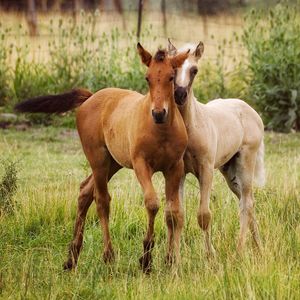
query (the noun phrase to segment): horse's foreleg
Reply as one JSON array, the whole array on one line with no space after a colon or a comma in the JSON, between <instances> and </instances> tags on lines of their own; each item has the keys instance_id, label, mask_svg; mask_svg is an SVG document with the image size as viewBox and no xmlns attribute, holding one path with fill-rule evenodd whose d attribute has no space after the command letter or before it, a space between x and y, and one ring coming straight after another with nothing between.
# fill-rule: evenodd
<instances>
[{"instance_id":1,"label":"horse's foreleg","mask_svg":"<svg viewBox=\"0 0 300 300\"><path fill-rule=\"evenodd\" d=\"M143 159L137 159L134 163L134 170L139 181L142 187L144 194L144 201L148 216L148 225L146 235L143 242L144 251L142 256L139 261L142 268L145 273L149 273L151 270L152 258L151 253L154 246L154 224L156 215L159 209L159 202L152 183L151 179L153 172Z\"/></svg>"},{"instance_id":2,"label":"horse's foreleg","mask_svg":"<svg viewBox=\"0 0 300 300\"><path fill-rule=\"evenodd\" d=\"M71 269L76 266L82 245L84 228L87 212L93 200L94 183L92 174L87 179L82 182L80 186L80 194L78 198L78 204L77 213L74 231L74 236L69 248L69 253L67 261L64 264L64 269Z\"/></svg>"},{"instance_id":3,"label":"horse's foreleg","mask_svg":"<svg viewBox=\"0 0 300 300\"><path fill-rule=\"evenodd\" d=\"M199 170L200 198L200 203L197 216L199 225L205 233L205 245L208 256L214 256L215 252L211 242L211 230L210 226L211 220L212 215L209 207L213 176L213 166L206 164L208 165L201 165Z\"/></svg>"},{"instance_id":4,"label":"horse's foreleg","mask_svg":"<svg viewBox=\"0 0 300 300\"><path fill-rule=\"evenodd\" d=\"M183 161L179 161L175 166L164 173L166 181L166 205L165 214L166 222L168 230L168 247L166 260L168 264L174 261L178 263L180 259L180 239L183 226L184 222L184 214L182 206L182 198L181 189L183 189L184 175L184 165Z\"/></svg>"}]
</instances>

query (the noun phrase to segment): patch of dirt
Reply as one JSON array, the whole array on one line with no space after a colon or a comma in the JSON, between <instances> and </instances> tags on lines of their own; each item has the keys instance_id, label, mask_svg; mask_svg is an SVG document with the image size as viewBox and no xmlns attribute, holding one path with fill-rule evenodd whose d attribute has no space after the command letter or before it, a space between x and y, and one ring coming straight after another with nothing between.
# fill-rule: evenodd
<instances>
[{"instance_id":1,"label":"patch of dirt","mask_svg":"<svg viewBox=\"0 0 300 300\"><path fill-rule=\"evenodd\" d=\"M31 123L28 121L16 122L4 121L0 121L0 129L9 129L13 128L19 131L24 131L31 127Z\"/></svg>"}]
</instances>

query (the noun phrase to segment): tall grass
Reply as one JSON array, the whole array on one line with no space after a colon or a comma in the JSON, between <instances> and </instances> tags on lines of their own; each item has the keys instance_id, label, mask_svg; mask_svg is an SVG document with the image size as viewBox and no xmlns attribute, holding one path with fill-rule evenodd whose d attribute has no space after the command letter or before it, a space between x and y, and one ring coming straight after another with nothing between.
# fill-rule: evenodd
<instances>
[{"instance_id":1,"label":"tall grass","mask_svg":"<svg viewBox=\"0 0 300 300\"><path fill-rule=\"evenodd\" d=\"M255 190L256 209L263 245L261 257L252 249L250 237L243 258L236 254L236 243L239 226L237 201L226 185L225 180L216 172L213 187L211 206L213 214L212 236L217 255L216 259L208 260L204 250L204 237L197 224L196 215L199 199L198 185L194 177L188 176L185 186L185 224L181 244L182 263L178 269L170 269L163 263L166 250L166 229L164 219L164 178L158 173L154 178L155 186L162 203L155 225L154 269L150 276L143 275L139 268L138 259L142 252L142 242L147 222L141 189L132 171L122 170L112 179L109 185L112 201L110 226L117 261L110 265L105 265L102 260L103 245L99 221L93 204L88 214L82 254L76 272L62 272L62 265L67 255L68 244L71 240L76 211L76 201L80 181L88 175L89 171L85 162L78 138L73 131L46 127L20 132L12 130L3 132L0 137L0 157L9 158L20 163L19 187L13 199L16 204L14 214L0 217L0 297L4 299L32 298L67 299L71 298L151 299L156 298L175 299L298 299L300 295L300 263L299 259L300 243L300 201L299 197L300 185L299 134L281 135L270 133L266 135L266 148L267 184L265 188Z\"/></svg>"}]
</instances>

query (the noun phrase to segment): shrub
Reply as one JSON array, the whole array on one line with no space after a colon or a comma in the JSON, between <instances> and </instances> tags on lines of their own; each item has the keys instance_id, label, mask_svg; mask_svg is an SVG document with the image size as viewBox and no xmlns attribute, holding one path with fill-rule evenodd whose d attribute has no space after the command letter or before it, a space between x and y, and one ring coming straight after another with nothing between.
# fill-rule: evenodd
<instances>
[{"instance_id":1,"label":"shrub","mask_svg":"<svg viewBox=\"0 0 300 300\"><path fill-rule=\"evenodd\" d=\"M300 20L299 11L296 6L279 4L267 12L265 11L253 10L246 18L247 25L243 35L243 41L249 53L249 69L252 73L249 85L249 95L255 102L262 115L267 128L279 131L287 132L293 129L300 130Z\"/></svg>"}]
</instances>

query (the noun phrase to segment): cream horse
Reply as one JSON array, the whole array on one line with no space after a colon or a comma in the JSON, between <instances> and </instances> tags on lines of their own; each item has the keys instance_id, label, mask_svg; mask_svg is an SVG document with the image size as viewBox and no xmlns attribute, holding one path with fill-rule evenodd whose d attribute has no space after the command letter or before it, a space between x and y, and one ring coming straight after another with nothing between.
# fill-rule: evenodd
<instances>
[{"instance_id":1,"label":"cream horse","mask_svg":"<svg viewBox=\"0 0 300 300\"><path fill-rule=\"evenodd\" d=\"M265 180L264 163L264 125L258 113L242 100L236 99L217 99L203 105L195 98L192 87L193 81L198 70L198 62L204 51L204 46L202 42L197 45L186 45L177 51L174 45L169 41L168 51L171 56L189 49L190 53L181 68L177 69L175 79L175 100L183 117L188 133L188 145L185 155L185 173L192 173L198 178L200 189L200 203L197 215L199 224L205 233L205 243L208 254L214 254L214 249L211 242L210 227L212 215L209 206L214 169L219 169L224 176L229 187L239 199L240 209L240 230L237 248L240 253L244 247L249 225L255 245L260 250L259 234L254 211L253 180L257 185L262 186Z\"/></svg>"}]
</instances>

